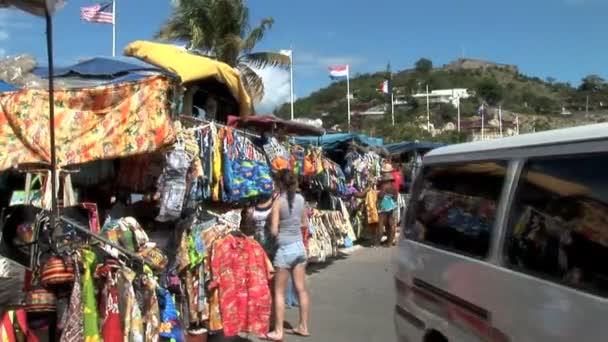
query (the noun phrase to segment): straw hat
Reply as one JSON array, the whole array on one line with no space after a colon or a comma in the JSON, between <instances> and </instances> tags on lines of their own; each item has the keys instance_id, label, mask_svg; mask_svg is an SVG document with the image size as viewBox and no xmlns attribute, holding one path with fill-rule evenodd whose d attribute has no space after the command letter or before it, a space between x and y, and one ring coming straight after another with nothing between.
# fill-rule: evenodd
<instances>
[{"instance_id":1,"label":"straw hat","mask_svg":"<svg viewBox=\"0 0 608 342\"><path fill-rule=\"evenodd\" d=\"M391 164L389 163L384 163L384 166L383 164L381 172L384 174L388 173L392 173L394 170Z\"/></svg>"}]
</instances>

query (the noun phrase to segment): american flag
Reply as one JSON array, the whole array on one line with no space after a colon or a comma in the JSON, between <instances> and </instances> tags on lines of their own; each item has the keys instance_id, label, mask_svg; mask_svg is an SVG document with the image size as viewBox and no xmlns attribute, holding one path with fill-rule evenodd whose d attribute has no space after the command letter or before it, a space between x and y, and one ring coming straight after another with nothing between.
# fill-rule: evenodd
<instances>
[{"instance_id":1,"label":"american flag","mask_svg":"<svg viewBox=\"0 0 608 342\"><path fill-rule=\"evenodd\" d=\"M90 22L99 23L114 24L114 14L112 11L112 3L108 3L104 4L97 4L81 8L81 19Z\"/></svg>"}]
</instances>

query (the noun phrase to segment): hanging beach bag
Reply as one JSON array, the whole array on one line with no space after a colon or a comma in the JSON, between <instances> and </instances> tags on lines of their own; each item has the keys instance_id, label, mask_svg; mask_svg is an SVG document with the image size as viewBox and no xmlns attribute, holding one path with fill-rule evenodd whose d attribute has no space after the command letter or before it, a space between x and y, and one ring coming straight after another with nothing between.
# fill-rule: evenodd
<instances>
[{"instance_id":1,"label":"hanging beach bag","mask_svg":"<svg viewBox=\"0 0 608 342\"><path fill-rule=\"evenodd\" d=\"M43 179L41 175L37 175L35 176L31 173L27 173L26 177L25 186L24 190L17 190L12 192L9 204L11 206L19 205L23 204L32 205L39 207L43 206L42 205L42 199Z\"/></svg>"},{"instance_id":2,"label":"hanging beach bag","mask_svg":"<svg viewBox=\"0 0 608 342\"><path fill-rule=\"evenodd\" d=\"M290 156L286 149L272 136L267 143L263 145L264 151L268 159L270 165L273 171L277 171L289 168Z\"/></svg>"},{"instance_id":3,"label":"hanging beach bag","mask_svg":"<svg viewBox=\"0 0 608 342\"><path fill-rule=\"evenodd\" d=\"M224 142L224 188L228 202L238 202L245 199L249 199L264 194L271 194L273 189L272 180L270 176L270 170L265 163L249 159L245 155L242 141L233 131L229 130L226 134Z\"/></svg>"},{"instance_id":4,"label":"hanging beach bag","mask_svg":"<svg viewBox=\"0 0 608 342\"><path fill-rule=\"evenodd\" d=\"M298 145L294 145L291 152L291 168L296 176L303 175L304 173L304 162L306 155L304 148Z\"/></svg>"},{"instance_id":5,"label":"hanging beach bag","mask_svg":"<svg viewBox=\"0 0 608 342\"><path fill-rule=\"evenodd\" d=\"M315 175L316 173L315 165L315 161L314 160L315 156L311 147L309 147L305 153L305 156L303 162L303 174L305 177L309 177Z\"/></svg>"},{"instance_id":6,"label":"hanging beach bag","mask_svg":"<svg viewBox=\"0 0 608 342\"><path fill-rule=\"evenodd\" d=\"M73 262L68 259L64 259L58 256L51 256L43 266L40 273L40 279L41 285L47 289L53 290L65 286L71 286L75 279L75 271Z\"/></svg>"},{"instance_id":7,"label":"hanging beach bag","mask_svg":"<svg viewBox=\"0 0 608 342\"><path fill-rule=\"evenodd\" d=\"M41 287L39 287L29 291L26 296L25 311L29 314L37 314L35 313L46 314L51 313L56 311L56 298L54 294L47 290Z\"/></svg>"}]
</instances>

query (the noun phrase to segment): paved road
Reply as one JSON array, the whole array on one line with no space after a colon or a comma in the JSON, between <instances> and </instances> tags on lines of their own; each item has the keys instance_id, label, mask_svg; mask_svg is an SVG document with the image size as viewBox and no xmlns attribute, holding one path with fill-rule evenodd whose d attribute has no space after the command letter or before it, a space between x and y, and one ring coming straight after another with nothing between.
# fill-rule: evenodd
<instances>
[{"instance_id":1,"label":"paved road","mask_svg":"<svg viewBox=\"0 0 608 342\"><path fill-rule=\"evenodd\" d=\"M392 313L394 309L394 287L391 262L391 257L395 249L380 248L376 249L368 248L361 248L322 267L316 266L311 267L308 282L311 298L311 321L310 326L312 337L305 338L286 335L285 342L391 342L396 341ZM298 322L298 313L297 308L287 310L286 321L295 326ZM243 338L231 339L215 338L211 341L257 341L256 338L247 339Z\"/></svg>"},{"instance_id":2,"label":"paved road","mask_svg":"<svg viewBox=\"0 0 608 342\"><path fill-rule=\"evenodd\" d=\"M391 342L396 341L392 313L394 309L395 301L394 285L391 262L391 258L394 249L378 248L380 249L365 248L356 251L342 260L338 260L316 273L311 274L309 281L312 302L311 311L311 332L313 336L307 339L288 336L287 341L344 342ZM287 320L295 325L298 321L298 314L297 309L290 309L287 315Z\"/></svg>"}]
</instances>

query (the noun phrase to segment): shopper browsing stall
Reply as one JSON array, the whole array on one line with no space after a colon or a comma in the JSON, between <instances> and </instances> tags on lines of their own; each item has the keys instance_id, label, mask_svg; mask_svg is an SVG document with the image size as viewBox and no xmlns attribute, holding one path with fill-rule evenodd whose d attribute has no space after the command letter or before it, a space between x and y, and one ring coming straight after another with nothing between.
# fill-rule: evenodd
<instances>
[{"instance_id":1,"label":"shopper browsing stall","mask_svg":"<svg viewBox=\"0 0 608 342\"><path fill-rule=\"evenodd\" d=\"M275 298L275 329L263 337L263 339L273 341L282 341L284 333L283 329L285 305L285 295L289 274L293 276L300 304L300 321L298 327L290 332L303 336L309 336L308 324L309 306L309 298L305 283L307 257L301 230L301 226L308 227L308 220L304 198L297 192L297 182L295 176L289 170L282 170L277 173L276 182L280 194L271 211L271 234L277 237L277 244L278 248L274 258L274 265L277 271L274 284Z\"/></svg>"}]
</instances>

